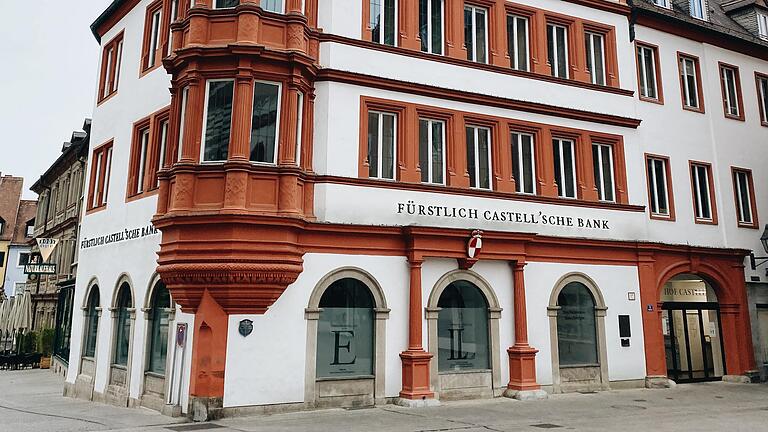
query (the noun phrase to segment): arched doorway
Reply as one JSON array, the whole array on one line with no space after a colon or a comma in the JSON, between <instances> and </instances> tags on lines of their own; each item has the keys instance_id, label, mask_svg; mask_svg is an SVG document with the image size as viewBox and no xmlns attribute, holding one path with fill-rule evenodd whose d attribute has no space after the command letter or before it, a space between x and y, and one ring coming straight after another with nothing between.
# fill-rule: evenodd
<instances>
[{"instance_id":1,"label":"arched doorway","mask_svg":"<svg viewBox=\"0 0 768 432\"><path fill-rule=\"evenodd\" d=\"M713 286L706 280L694 274L681 274L668 280L661 291L662 313L662 331L664 338L667 377L677 382L693 382L719 380L725 375L725 355L721 338L722 332L719 302Z\"/></svg>"},{"instance_id":2,"label":"arched doorway","mask_svg":"<svg viewBox=\"0 0 768 432\"><path fill-rule=\"evenodd\" d=\"M502 312L497 299L488 282L472 271L456 270L445 275L438 281L430 296L426 310L429 350L433 355L430 371L432 387L438 398L445 400L471 398L489 398L498 394L502 387L500 375L499 336L499 321Z\"/></svg>"},{"instance_id":3,"label":"arched doorway","mask_svg":"<svg viewBox=\"0 0 768 432\"><path fill-rule=\"evenodd\" d=\"M328 274L320 281L311 295L305 314L307 322L307 343L305 401L308 405L318 407L349 407L368 406L384 402L385 349L386 345L385 324L389 311L382 291L376 280L365 271L355 268L342 268Z\"/></svg>"}]
</instances>

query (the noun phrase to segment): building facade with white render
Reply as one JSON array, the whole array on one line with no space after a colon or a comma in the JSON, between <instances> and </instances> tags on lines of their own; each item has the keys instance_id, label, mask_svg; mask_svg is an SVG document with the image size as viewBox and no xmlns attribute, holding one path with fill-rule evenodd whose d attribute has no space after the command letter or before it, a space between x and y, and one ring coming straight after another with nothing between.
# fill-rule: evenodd
<instances>
[{"instance_id":1,"label":"building facade with white render","mask_svg":"<svg viewBox=\"0 0 768 432\"><path fill-rule=\"evenodd\" d=\"M732 19L744 31L701 29L678 4L657 13L656 6L597 0L552 1L455 0L115 0L92 26L103 52L92 126L86 210L82 221L72 339L66 394L202 418L272 410L393 403L421 405L459 398L543 398L548 393L644 386L663 387L673 381L748 380L757 374L746 283L758 291L767 278L750 264L749 254L762 255L758 214L767 214L760 144L766 141L767 43Z\"/></svg>"}]
</instances>

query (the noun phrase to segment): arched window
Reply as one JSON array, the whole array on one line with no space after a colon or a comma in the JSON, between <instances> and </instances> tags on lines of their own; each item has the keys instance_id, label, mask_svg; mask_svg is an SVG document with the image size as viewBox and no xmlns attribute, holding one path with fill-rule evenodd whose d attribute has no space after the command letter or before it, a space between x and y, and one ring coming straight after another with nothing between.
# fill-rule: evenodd
<instances>
[{"instance_id":1,"label":"arched window","mask_svg":"<svg viewBox=\"0 0 768 432\"><path fill-rule=\"evenodd\" d=\"M356 376L372 376L374 371L374 315L373 310L374 302L369 288L359 280L351 278L345 278L334 282L324 292L319 303L320 312L317 337L317 378L330 378Z\"/></svg>"},{"instance_id":2,"label":"arched window","mask_svg":"<svg viewBox=\"0 0 768 432\"><path fill-rule=\"evenodd\" d=\"M595 301L589 289L583 284L579 282L570 282L559 293L557 304L560 308L557 317L557 331L559 358L559 366L599 366L595 311Z\"/></svg>"},{"instance_id":3,"label":"arched window","mask_svg":"<svg viewBox=\"0 0 768 432\"><path fill-rule=\"evenodd\" d=\"M85 344L83 356L86 357L91 358L95 357L95 353L97 341L99 319L99 315L100 299L99 289L97 285L94 285L91 290L86 309L86 323Z\"/></svg>"},{"instance_id":4,"label":"arched window","mask_svg":"<svg viewBox=\"0 0 768 432\"><path fill-rule=\"evenodd\" d=\"M490 370L489 349L488 302L479 288L470 282L459 279L447 286L440 296L438 303L440 310L438 314L438 372L473 370Z\"/></svg>"},{"instance_id":5,"label":"arched window","mask_svg":"<svg viewBox=\"0 0 768 432\"><path fill-rule=\"evenodd\" d=\"M151 330L149 341L149 353L148 366L147 371L159 374L165 374L169 323L169 314L171 305L169 292L163 282L158 282L154 287L150 305Z\"/></svg>"},{"instance_id":6,"label":"arched window","mask_svg":"<svg viewBox=\"0 0 768 432\"><path fill-rule=\"evenodd\" d=\"M128 309L132 307L132 301L130 287L127 282L121 285L118 295L116 317L116 339L114 351L114 359L113 363L117 365L127 366L129 353L130 333L131 322Z\"/></svg>"}]
</instances>

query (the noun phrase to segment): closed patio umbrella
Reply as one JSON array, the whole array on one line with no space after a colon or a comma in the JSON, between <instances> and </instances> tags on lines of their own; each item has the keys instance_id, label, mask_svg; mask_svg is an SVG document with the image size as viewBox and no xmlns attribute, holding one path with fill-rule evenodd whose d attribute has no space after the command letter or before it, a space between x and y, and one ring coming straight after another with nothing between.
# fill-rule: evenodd
<instances>
[{"instance_id":1,"label":"closed patio umbrella","mask_svg":"<svg viewBox=\"0 0 768 432\"><path fill-rule=\"evenodd\" d=\"M15 329L22 332L30 328L32 324L32 305L31 294L29 291L25 291L21 297L21 301L17 304L17 312L15 324Z\"/></svg>"}]
</instances>

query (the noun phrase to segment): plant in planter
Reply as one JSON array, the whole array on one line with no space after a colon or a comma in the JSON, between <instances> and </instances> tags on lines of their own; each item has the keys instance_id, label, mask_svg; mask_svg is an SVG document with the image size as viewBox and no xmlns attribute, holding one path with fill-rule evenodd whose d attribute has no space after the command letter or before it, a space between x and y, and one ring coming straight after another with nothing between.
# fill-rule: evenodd
<instances>
[{"instance_id":1,"label":"plant in planter","mask_svg":"<svg viewBox=\"0 0 768 432\"><path fill-rule=\"evenodd\" d=\"M42 330L37 336L37 351L41 353L42 355L40 366L41 369L46 369L50 368L52 351L55 334L55 330L50 328Z\"/></svg>"}]
</instances>

